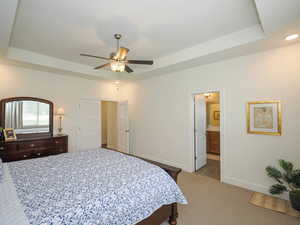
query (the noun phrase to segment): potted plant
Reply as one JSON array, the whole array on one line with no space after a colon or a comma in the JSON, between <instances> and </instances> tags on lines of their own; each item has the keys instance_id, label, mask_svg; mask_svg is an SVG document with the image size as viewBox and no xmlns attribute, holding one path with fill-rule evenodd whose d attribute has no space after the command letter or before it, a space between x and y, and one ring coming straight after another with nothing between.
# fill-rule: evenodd
<instances>
[{"instance_id":1,"label":"potted plant","mask_svg":"<svg viewBox=\"0 0 300 225\"><path fill-rule=\"evenodd\" d=\"M289 196L291 204L293 208L300 211L300 170L298 169L294 169L294 167L292 163L281 159L280 161L279 159L279 165L282 169L283 170L278 170L277 168L270 166L266 167L266 169L268 176L272 178L278 182L278 183L271 186L269 190L270 194L281 194L285 192L289 192Z\"/></svg>"}]
</instances>

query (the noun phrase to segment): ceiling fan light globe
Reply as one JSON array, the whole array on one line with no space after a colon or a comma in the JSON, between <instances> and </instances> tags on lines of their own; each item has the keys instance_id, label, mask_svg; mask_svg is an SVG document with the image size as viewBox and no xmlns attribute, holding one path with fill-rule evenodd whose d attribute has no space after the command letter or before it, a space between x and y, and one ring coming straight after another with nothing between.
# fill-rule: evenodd
<instances>
[{"instance_id":1,"label":"ceiling fan light globe","mask_svg":"<svg viewBox=\"0 0 300 225\"><path fill-rule=\"evenodd\" d=\"M125 70L125 63L123 62L122 62L115 61L111 62L111 70L114 72L124 72Z\"/></svg>"}]
</instances>

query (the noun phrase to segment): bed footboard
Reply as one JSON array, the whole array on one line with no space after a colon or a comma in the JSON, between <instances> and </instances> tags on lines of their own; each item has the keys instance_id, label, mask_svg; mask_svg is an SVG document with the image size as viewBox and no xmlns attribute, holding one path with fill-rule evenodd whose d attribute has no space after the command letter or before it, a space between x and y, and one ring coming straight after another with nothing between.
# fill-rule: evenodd
<instances>
[{"instance_id":1,"label":"bed footboard","mask_svg":"<svg viewBox=\"0 0 300 225\"><path fill-rule=\"evenodd\" d=\"M137 224L138 225L159 225L168 219L170 225L176 225L177 223L178 212L177 209L177 203L173 203L173 204L163 206L154 212L151 216ZM178 174L181 172L181 169L150 160L144 159L145 158L136 157L158 166L166 171L174 180L177 183Z\"/></svg>"}]
</instances>

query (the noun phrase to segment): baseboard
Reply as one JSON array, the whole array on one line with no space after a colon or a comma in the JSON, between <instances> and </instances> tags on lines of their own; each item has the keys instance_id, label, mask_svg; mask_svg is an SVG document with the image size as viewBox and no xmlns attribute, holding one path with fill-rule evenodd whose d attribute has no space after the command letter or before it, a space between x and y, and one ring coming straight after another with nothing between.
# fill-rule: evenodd
<instances>
[{"instance_id":1,"label":"baseboard","mask_svg":"<svg viewBox=\"0 0 300 225\"><path fill-rule=\"evenodd\" d=\"M223 177L222 182L225 183L240 187L253 191L263 193L269 195L270 195L269 191L269 187L267 186L262 185L248 182L248 181L238 179L230 177ZM282 194L284 195L278 195L277 197L288 200L289 199L287 194Z\"/></svg>"}]
</instances>

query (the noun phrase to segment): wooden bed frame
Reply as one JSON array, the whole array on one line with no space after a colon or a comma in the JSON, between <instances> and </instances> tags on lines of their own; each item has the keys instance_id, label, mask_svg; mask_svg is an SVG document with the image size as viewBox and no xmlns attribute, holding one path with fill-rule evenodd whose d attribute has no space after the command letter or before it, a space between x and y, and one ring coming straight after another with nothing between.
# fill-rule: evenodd
<instances>
[{"instance_id":1,"label":"wooden bed frame","mask_svg":"<svg viewBox=\"0 0 300 225\"><path fill-rule=\"evenodd\" d=\"M170 225L176 225L177 223L178 212L177 209L177 203L174 203L169 205L165 205L161 207L157 210L150 216L137 224L138 225L160 225L165 221L168 219ZM157 162L149 160L139 157L132 155L130 156L136 157L143 160L158 166L167 172L174 180L177 184L177 179L178 175L181 171L181 169L171 166L167 165Z\"/></svg>"}]
</instances>

